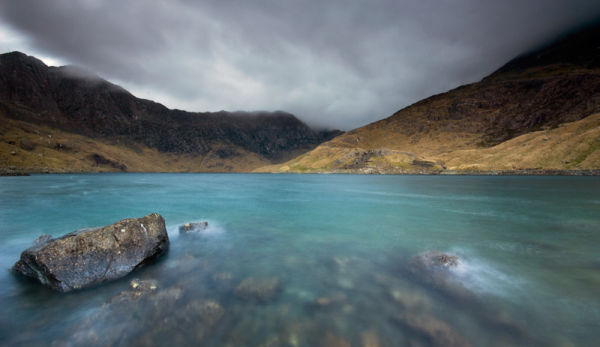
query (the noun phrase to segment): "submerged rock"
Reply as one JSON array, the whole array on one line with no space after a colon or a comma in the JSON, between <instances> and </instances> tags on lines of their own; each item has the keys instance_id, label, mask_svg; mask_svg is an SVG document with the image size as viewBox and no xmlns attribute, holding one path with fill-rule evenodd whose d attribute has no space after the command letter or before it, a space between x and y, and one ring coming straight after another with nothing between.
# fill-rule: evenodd
<instances>
[{"instance_id":1,"label":"submerged rock","mask_svg":"<svg viewBox=\"0 0 600 347\"><path fill-rule=\"evenodd\" d=\"M452 296L454 299L469 300L473 300L473 292L464 285L464 277L466 274L458 269L462 262L458 256L434 251L429 251L419 254L411 259L407 267L408 273L416 280L430 289L436 290L446 295Z\"/></svg>"},{"instance_id":2,"label":"submerged rock","mask_svg":"<svg viewBox=\"0 0 600 347\"><path fill-rule=\"evenodd\" d=\"M317 308L324 308L331 307L331 306L343 304L346 300L346 295L342 292L336 292L328 296L323 296L316 298L312 303L311 301L311 306Z\"/></svg>"},{"instance_id":3,"label":"submerged rock","mask_svg":"<svg viewBox=\"0 0 600 347\"><path fill-rule=\"evenodd\" d=\"M239 297L245 300L253 300L263 302L267 302L276 298L281 289L281 282L275 277L267 279L259 279L250 277L243 280L235 289L235 294Z\"/></svg>"},{"instance_id":4,"label":"submerged rock","mask_svg":"<svg viewBox=\"0 0 600 347\"><path fill-rule=\"evenodd\" d=\"M410 314L398 314L393 317L395 321L409 332L415 338L425 343L425 345L456 347L464 347L471 346L471 343L463 336L446 323L438 319L431 315L425 314L412 315Z\"/></svg>"},{"instance_id":5,"label":"submerged rock","mask_svg":"<svg viewBox=\"0 0 600 347\"><path fill-rule=\"evenodd\" d=\"M221 291L227 292L231 292L233 285L233 277L232 273L228 272L218 272L220 273L216 273L211 276L212 282L215 287L216 288Z\"/></svg>"},{"instance_id":6,"label":"submerged rock","mask_svg":"<svg viewBox=\"0 0 600 347\"><path fill-rule=\"evenodd\" d=\"M181 288L174 286L162 289L155 279L134 279L129 283L129 287L107 301L102 305L92 310L74 324L69 326L70 330L66 335L67 340L51 344L59 346L81 346L85 345L104 346L115 346L142 345L146 346L161 345L159 338L170 332L176 331L180 324L176 316L182 306L183 292ZM185 345L182 341L176 345ZM171 342L174 336L169 336Z\"/></svg>"},{"instance_id":7,"label":"submerged rock","mask_svg":"<svg viewBox=\"0 0 600 347\"><path fill-rule=\"evenodd\" d=\"M156 290L157 288L157 281L155 280L141 280L136 278L130 281L130 287L135 290L140 291L149 291Z\"/></svg>"},{"instance_id":8,"label":"submerged rock","mask_svg":"<svg viewBox=\"0 0 600 347\"><path fill-rule=\"evenodd\" d=\"M379 339L377 333L374 329L368 329L370 330L363 331L361 334L362 347L380 347L380 344Z\"/></svg>"},{"instance_id":9,"label":"submerged rock","mask_svg":"<svg viewBox=\"0 0 600 347\"><path fill-rule=\"evenodd\" d=\"M82 229L54 239L44 235L36 240L34 246L22 252L20 259L13 266L14 271L35 279L53 289L64 292L91 286L105 281L112 280L122 277L141 266L149 260L158 256L165 252L169 246L169 240L165 226L165 220L158 214L154 213L142 218L132 219L125 219L108 226L92 229Z\"/></svg>"},{"instance_id":10,"label":"submerged rock","mask_svg":"<svg viewBox=\"0 0 600 347\"><path fill-rule=\"evenodd\" d=\"M319 345L321 346L328 347L349 347L351 346L350 342L349 342L342 337L339 336L330 332L328 332L321 340Z\"/></svg>"},{"instance_id":11,"label":"submerged rock","mask_svg":"<svg viewBox=\"0 0 600 347\"><path fill-rule=\"evenodd\" d=\"M403 290L394 288L389 290L388 294L392 299L395 302L402 306L403 309L408 310L415 312L421 311L429 306L429 302L425 295L424 296L421 292L409 290Z\"/></svg>"},{"instance_id":12,"label":"submerged rock","mask_svg":"<svg viewBox=\"0 0 600 347\"><path fill-rule=\"evenodd\" d=\"M205 231L208 227L208 222L206 221L202 221L200 222L194 222L186 223L180 226L179 228L179 232L184 234L189 233L195 233Z\"/></svg>"},{"instance_id":13,"label":"submerged rock","mask_svg":"<svg viewBox=\"0 0 600 347\"><path fill-rule=\"evenodd\" d=\"M218 301L210 299L193 299L193 300L174 307L165 305L161 305L161 315L144 330L142 336L129 344L123 345L140 345L145 346L162 345L166 343L177 345L205 345L205 341L214 333L219 322L225 314L225 310ZM160 324L153 323L160 321Z\"/></svg>"},{"instance_id":14,"label":"submerged rock","mask_svg":"<svg viewBox=\"0 0 600 347\"><path fill-rule=\"evenodd\" d=\"M158 284L156 280L141 280L137 278L131 280L129 284L129 288L120 292L117 296L112 297L110 300L106 302L106 305L113 305L116 307L122 308L131 303L143 297L148 297L149 294L157 290Z\"/></svg>"},{"instance_id":15,"label":"submerged rock","mask_svg":"<svg viewBox=\"0 0 600 347\"><path fill-rule=\"evenodd\" d=\"M458 267L460 263L458 256L442 253L435 251L429 251L417 255L411 259L408 268L410 273L428 282L437 282L449 279L451 278L452 271Z\"/></svg>"}]
</instances>

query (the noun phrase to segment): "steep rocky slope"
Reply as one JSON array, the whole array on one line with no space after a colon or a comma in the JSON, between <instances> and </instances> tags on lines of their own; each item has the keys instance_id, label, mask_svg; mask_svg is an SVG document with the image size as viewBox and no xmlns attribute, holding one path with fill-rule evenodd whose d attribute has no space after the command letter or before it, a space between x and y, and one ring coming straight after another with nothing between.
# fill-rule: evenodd
<instances>
[{"instance_id":1,"label":"steep rocky slope","mask_svg":"<svg viewBox=\"0 0 600 347\"><path fill-rule=\"evenodd\" d=\"M258 171L287 172L346 172L401 173L483 172L499 170L515 171L530 170L579 170L600 168L597 158L598 140L597 121L578 122L591 115L600 112L600 26L596 25L567 36L553 44L515 59L479 82L459 87L448 92L430 97L405 108L382 120L354 130L322 144L312 151L282 165L265 167ZM557 143L550 141L536 142L536 151L532 152L519 147L521 136L535 132L543 132L533 136L545 136L545 132L561 138L573 127L586 128L568 136L573 145L556 152ZM576 122L563 128L560 124Z\"/></svg>"},{"instance_id":2,"label":"steep rocky slope","mask_svg":"<svg viewBox=\"0 0 600 347\"><path fill-rule=\"evenodd\" d=\"M234 150L236 154L222 159L220 155L220 146L205 154L185 154L161 151L139 143L120 144L106 139L89 137L59 130L55 128L7 118L0 115L0 174L67 172L230 172L250 171L261 166L268 165L272 162L254 153L238 147L225 146L228 151Z\"/></svg>"},{"instance_id":3,"label":"steep rocky slope","mask_svg":"<svg viewBox=\"0 0 600 347\"><path fill-rule=\"evenodd\" d=\"M59 131L65 134L85 136L89 140L127 149L143 147L161 154L179 157L183 156L196 162L187 168L194 171L215 171L247 170L260 165L279 162L289 159L340 133L336 131L315 131L289 113L281 112L238 112L192 113L179 110L171 110L155 102L137 98L122 88L89 73L71 66L49 67L37 59L18 52L0 54L0 116L30 125L29 129L44 127L46 132ZM70 171L71 166L64 167L56 161L44 163L48 160L43 159L41 165L51 171ZM3 160L1 165L20 166L19 162ZM212 167L198 164L209 156ZM88 167L85 162L79 164L82 169ZM11 130L4 126L4 132ZM82 146L81 151L88 151Z\"/></svg>"}]
</instances>

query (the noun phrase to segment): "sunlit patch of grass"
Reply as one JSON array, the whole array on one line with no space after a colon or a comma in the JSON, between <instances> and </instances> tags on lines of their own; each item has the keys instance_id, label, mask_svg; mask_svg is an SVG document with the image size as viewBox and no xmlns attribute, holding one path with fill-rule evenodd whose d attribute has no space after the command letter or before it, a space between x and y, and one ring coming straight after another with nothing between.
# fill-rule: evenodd
<instances>
[{"instance_id":1,"label":"sunlit patch of grass","mask_svg":"<svg viewBox=\"0 0 600 347\"><path fill-rule=\"evenodd\" d=\"M348 141L340 142L339 138L324 144L302 156L279 167L287 167L292 172L333 172L337 171L350 172L360 172L366 168L376 168L379 172L396 173L414 173L426 171L435 172L446 170L461 172L486 172L527 169L555 170L568 169L600 169L600 156L597 151L600 147L600 114L595 114L578 121L563 124L556 128L533 132L514 138L492 147L484 148L478 147L473 135L465 134L458 136L442 133L427 137L414 144L410 144L402 139L402 135L385 133L383 129L371 127L360 134L360 142L355 142L358 147L351 147ZM434 166L429 169L410 164L414 158L435 162ZM367 161L358 166L354 165L355 160L366 153L374 153ZM369 144L377 144L387 137L395 137L391 142L381 147L369 147ZM277 165L271 171L277 171ZM373 133L375 138L369 138Z\"/></svg>"},{"instance_id":2,"label":"sunlit patch of grass","mask_svg":"<svg viewBox=\"0 0 600 347\"><path fill-rule=\"evenodd\" d=\"M591 144L590 142L588 149L579 153L569 164L570 167L576 166L580 164L587 159L589 155L590 155L597 150L600 149L600 138L596 138Z\"/></svg>"}]
</instances>

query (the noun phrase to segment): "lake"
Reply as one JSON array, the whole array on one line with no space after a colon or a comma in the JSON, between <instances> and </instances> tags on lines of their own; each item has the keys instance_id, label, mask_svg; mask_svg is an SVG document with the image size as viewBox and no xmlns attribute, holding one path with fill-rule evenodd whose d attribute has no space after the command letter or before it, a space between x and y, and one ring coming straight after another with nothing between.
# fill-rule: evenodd
<instances>
[{"instance_id":1,"label":"lake","mask_svg":"<svg viewBox=\"0 0 600 347\"><path fill-rule=\"evenodd\" d=\"M509 345L546 346L595 345L600 338L600 177L391 176L228 174L102 174L94 175L36 175L28 177L0 177L0 345L16 346L121 345L290 346L504 346ZM40 234L60 235L80 228L107 225L124 218L141 217L156 211L165 218L171 243L170 251L159 260L119 280L81 291L61 294L13 274L9 269ZM444 254L459 257L455 264L439 269L429 267L423 259ZM191 221L208 221L208 230L196 235L179 234L178 226ZM138 296L129 284L134 279L155 284L156 289Z\"/></svg>"}]
</instances>

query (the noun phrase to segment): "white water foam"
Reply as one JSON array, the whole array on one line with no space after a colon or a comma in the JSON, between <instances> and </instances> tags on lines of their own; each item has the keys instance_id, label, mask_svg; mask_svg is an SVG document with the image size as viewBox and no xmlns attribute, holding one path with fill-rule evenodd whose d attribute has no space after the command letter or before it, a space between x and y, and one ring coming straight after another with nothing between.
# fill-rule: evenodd
<instances>
[{"instance_id":1,"label":"white water foam","mask_svg":"<svg viewBox=\"0 0 600 347\"><path fill-rule=\"evenodd\" d=\"M465 287L475 292L492 294L506 297L514 295L514 290L521 286L522 280L509 275L495 268L490 264L486 262L483 258L470 255L462 249L452 249L447 253L457 255L460 259L457 266L448 269L455 275L457 280L461 282Z\"/></svg>"}]
</instances>

